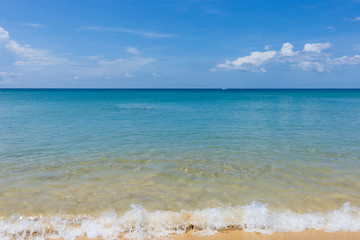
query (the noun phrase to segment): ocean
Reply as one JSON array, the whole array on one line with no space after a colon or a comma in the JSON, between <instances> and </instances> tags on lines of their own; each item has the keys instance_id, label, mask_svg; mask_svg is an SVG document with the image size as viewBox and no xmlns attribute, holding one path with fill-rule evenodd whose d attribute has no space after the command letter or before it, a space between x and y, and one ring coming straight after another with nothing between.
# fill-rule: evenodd
<instances>
[{"instance_id":1,"label":"ocean","mask_svg":"<svg viewBox=\"0 0 360 240\"><path fill-rule=\"evenodd\" d=\"M71 240L85 234L89 237L111 239L122 236L132 239L160 238L194 229L205 235L229 228L268 234L276 232L301 231L308 229L331 231L360 231L360 90L289 90L237 90L233 89L201 90L70 89L0 89L0 239L53 238L60 237Z\"/></svg>"}]
</instances>

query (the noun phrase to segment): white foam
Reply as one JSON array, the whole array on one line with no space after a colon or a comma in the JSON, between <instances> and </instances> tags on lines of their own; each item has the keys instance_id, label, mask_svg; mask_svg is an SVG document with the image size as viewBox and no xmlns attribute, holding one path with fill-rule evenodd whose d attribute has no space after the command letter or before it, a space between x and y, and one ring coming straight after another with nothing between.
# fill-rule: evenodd
<instances>
[{"instance_id":1,"label":"white foam","mask_svg":"<svg viewBox=\"0 0 360 240\"><path fill-rule=\"evenodd\" d=\"M183 234L189 229L194 229L200 234L206 235L213 234L218 230L230 228L241 229L245 231L269 234L276 232L297 232L309 229L322 230L330 232L339 231L360 231L360 208L345 203L341 208L327 213L314 213L298 214L288 210L277 212L270 211L266 204L255 202L247 206L209 208L193 211L183 210L179 212L165 211L156 211L150 212L137 205L132 205L130 210L122 214L117 214L114 210L100 217L81 216L75 217L68 216L38 217L15 217L0 220L0 238L5 240L9 239L29 239L62 238L68 240L74 240L79 236L86 236L91 238L117 239L119 235L129 239L163 238L171 234Z\"/></svg>"}]
</instances>

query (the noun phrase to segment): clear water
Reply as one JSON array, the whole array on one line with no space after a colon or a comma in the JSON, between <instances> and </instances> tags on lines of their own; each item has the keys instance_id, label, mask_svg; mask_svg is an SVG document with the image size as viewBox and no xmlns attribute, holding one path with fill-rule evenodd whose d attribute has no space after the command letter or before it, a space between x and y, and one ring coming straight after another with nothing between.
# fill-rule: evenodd
<instances>
[{"instance_id":1,"label":"clear water","mask_svg":"<svg viewBox=\"0 0 360 240\"><path fill-rule=\"evenodd\" d=\"M178 214L186 210L190 216L207 210L218 211L224 215L239 211L246 207L256 210L253 216L260 216L259 211L264 208L273 213L291 212L295 216L312 213L330 214L333 210L342 211L341 217L347 215L344 205L353 211L354 222L360 222L360 213L355 206L360 206L360 90L23 90L2 90L0 94L0 213L4 237L19 232L19 220L24 228L23 218L39 221L39 216L46 216L46 222L54 221L55 217L62 219L88 218L98 221L111 212L121 220L127 213L143 217L156 212ZM159 227L160 236L166 235L165 230ZM350 230L360 230L360 226L355 224ZM225 219L220 228L228 226ZM142 231L148 231L150 226L142 227ZM144 234L136 237L153 236Z\"/></svg>"}]
</instances>

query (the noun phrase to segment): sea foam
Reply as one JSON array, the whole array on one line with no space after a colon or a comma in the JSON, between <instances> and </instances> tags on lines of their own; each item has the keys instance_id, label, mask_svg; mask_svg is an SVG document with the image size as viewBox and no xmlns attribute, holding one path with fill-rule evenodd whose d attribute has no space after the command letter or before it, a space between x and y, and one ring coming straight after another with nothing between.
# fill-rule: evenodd
<instances>
[{"instance_id":1,"label":"sea foam","mask_svg":"<svg viewBox=\"0 0 360 240\"><path fill-rule=\"evenodd\" d=\"M168 211L155 211L151 212L138 205L131 205L130 210L120 214L112 211L99 217L83 216L58 216L46 217L42 216L32 217L13 217L0 220L0 239L29 239L62 238L68 240L74 240L79 236L86 236L90 238L116 239L120 236L128 239L163 238L173 234L181 234L193 229L197 234L208 235L215 234L218 230L235 229L266 234L271 234L275 232L299 232L308 229L323 230L328 232L341 231L360 231L360 208L346 203L340 208L326 213L310 213L300 214L289 210L279 211L270 211L267 204L256 202L244 206L208 208L200 210L191 211L183 210L178 212Z\"/></svg>"}]
</instances>

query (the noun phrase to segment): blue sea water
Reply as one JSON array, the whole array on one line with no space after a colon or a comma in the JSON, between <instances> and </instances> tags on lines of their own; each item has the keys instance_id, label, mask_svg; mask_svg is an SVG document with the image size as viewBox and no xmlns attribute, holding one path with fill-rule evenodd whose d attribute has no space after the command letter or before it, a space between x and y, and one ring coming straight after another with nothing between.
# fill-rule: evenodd
<instances>
[{"instance_id":1,"label":"blue sea water","mask_svg":"<svg viewBox=\"0 0 360 240\"><path fill-rule=\"evenodd\" d=\"M165 219L170 216L165 213L180 214L184 210L206 217L197 224L214 229L220 229L229 225L250 226L244 214L262 216L259 212L269 211L267 216L291 211L293 218L304 220L306 214L322 213L322 218L332 219L334 214L346 218L351 230L360 230L360 212L356 206L360 206L360 90L140 90L63 90L24 90L0 89L0 211L3 221L3 238L26 228L22 219L37 219L41 216L47 216L39 232L46 232L46 221L55 226L55 215L62 219L87 217L100 222L110 211L123 221L130 214L136 221L157 212ZM167 235L162 224L157 233L144 223L141 234L130 236L136 238ZM303 227L342 231L344 228L327 227L317 218L316 222ZM280 231L281 227L262 222L254 227L256 232L269 226L270 231ZM220 226L212 226L209 218L214 212L223 219ZM60 230L56 230L58 235L71 240L73 235L60 234ZM182 224L194 224L191 219L180 219ZM176 223L167 229L182 229ZM98 236L112 238L99 230ZM297 228L284 229L293 232ZM236 222L227 222L229 217Z\"/></svg>"}]
</instances>

